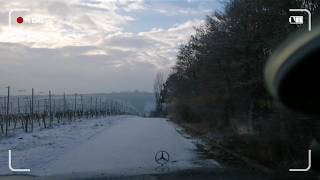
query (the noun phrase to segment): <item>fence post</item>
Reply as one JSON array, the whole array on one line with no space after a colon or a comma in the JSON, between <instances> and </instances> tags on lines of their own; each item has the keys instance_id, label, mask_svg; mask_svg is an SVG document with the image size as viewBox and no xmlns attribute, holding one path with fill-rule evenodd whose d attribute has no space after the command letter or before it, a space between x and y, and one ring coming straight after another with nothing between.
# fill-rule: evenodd
<instances>
[{"instance_id":1,"label":"fence post","mask_svg":"<svg viewBox=\"0 0 320 180\"><path fill-rule=\"evenodd\" d=\"M9 107L10 101L10 86L8 86L7 89L7 99L6 112L7 118L6 116L6 120L5 124L6 122L5 127L6 125L5 130L5 135L6 137L8 133L8 129L9 115L9 111L10 105Z\"/></svg>"},{"instance_id":2,"label":"fence post","mask_svg":"<svg viewBox=\"0 0 320 180\"><path fill-rule=\"evenodd\" d=\"M32 92L31 103L31 118L30 116L31 124L31 130L32 132L34 127L33 122L34 108L34 88L32 88Z\"/></svg>"},{"instance_id":3,"label":"fence post","mask_svg":"<svg viewBox=\"0 0 320 180\"><path fill-rule=\"evenodd\" d=\"M20 100L19 95L17 100L18 102L17 101L18 104L18 112L20 115Z\"/></svg>"},{"instance_id":4,"label":"fence post","mask_svg":"<svg viewBox=\"0 0 320 180\"><path fill-rule=\"evenodd\" d=\"M84 110L83 99L83 95L81 95L81 108L82 114Z\"/></svg>"},{"instance_id":5,"label":"fence post","mask_svg":"<svg viewBox=\"0 0 320 180\"><path fill-rule=\"evenodd\" d=\"M77 111L77 93L75 93L74 106L74 119L76 119Z\"/></svg>"},{"instance_id":6,"label":"fence post","mask_svg":"<svg viewBox=\"0 0 320 180\"><path fill-rule=\"evenodd\" d=\"M51 90L49 90L49 116L50 120L49 127L52 127L53 116L52 115L52 103Z\"/></svg>"}]
</instances>

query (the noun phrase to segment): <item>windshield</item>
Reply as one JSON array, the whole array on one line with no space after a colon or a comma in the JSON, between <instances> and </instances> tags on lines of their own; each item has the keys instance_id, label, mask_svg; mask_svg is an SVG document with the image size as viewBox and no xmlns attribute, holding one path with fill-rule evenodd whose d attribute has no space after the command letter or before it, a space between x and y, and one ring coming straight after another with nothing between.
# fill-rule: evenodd
<instances>
[{"instance_id":1,"label":"windshield","mask_svg":"<svg viewBox=\"0 0 320 180\"><path fill-rule=\"evenodd\" d=\"M85 173L124 175L156 174L207 168L211 172L236 169L261 173L310 171L311 142L314 138L314 117L291 110L269 94L265 86L264 67L269 58L286 39L317 31L313 30L320 12L318 1L306 0L224 0L56 0L43 1L15 0L10 1L0 0L0 175L22 175L49 176Z\"/></svg>"}]
</instances>

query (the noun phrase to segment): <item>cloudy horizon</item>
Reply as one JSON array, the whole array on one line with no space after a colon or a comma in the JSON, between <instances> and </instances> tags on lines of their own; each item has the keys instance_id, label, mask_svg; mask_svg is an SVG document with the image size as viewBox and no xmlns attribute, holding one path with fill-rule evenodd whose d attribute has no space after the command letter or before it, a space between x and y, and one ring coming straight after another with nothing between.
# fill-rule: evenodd
<instances>
[{"instance_id":1,"label":"cloudy horizon","mask_svg":"<svg viewBox=\"0 0 320 180\"><path fill-rule=\"evenodd\" d=\"M13 0L0 3L0 52L1 56L0 65L0 95L5 91L5 86L11 85L15 90L35 88L39 91L51 90L57 94L65 93L102 93L137 90L151 92L155 75L159 71L168 72L175 62L177 49L179 45L187 41L190 36L195 33L194 27L200 26L204 22L205 16L222 7L220 1L198 0L175 0L171 1L149 0L71 0L45 1ZM17 12L12 14L14 21L17 15L25 18L25 22L21 24L14 23L10 28L8 24L8 12L13 9L30 9L26 12ZM38 24L28 24L31 18L36 18L42 21ZM18 90L12 94L19 94Z\"/></svg>"}]
</instances>

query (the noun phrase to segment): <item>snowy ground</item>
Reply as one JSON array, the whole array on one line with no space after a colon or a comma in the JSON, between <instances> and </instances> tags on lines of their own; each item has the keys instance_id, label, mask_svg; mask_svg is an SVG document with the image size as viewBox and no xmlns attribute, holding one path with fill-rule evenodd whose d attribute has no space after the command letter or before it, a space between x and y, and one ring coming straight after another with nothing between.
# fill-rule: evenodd
<instances>
[{"instance_id":1,"label":"snowy ground","mask_svg":"<svg viewBox=\"0 0 320 180\"><path fill-rule=\"evenodd\" d=\"M202 159L197 152L196 148L191 139L187 139L181 136L176 130L176 125L163 119L157 118L144 118L133 116L116 116L99 119L80 120L71 124L61 125L52 129L48 129L27 134L22 133L9 138L0 140L0 174L12 174L8 168L8 149L12 149L13 165L14 168L27 168L31 169L30 174L40 175L65 174L84 172L102 172L116 174L136 174L155 173L159 172L159 166L155 163L154 156L157 151L162 150L166 150L170 155L170 161L165 168L160 167L160 171L173 170L207 166L214 167L220 167L215 161Z\"/></svg>"}]
</instances>

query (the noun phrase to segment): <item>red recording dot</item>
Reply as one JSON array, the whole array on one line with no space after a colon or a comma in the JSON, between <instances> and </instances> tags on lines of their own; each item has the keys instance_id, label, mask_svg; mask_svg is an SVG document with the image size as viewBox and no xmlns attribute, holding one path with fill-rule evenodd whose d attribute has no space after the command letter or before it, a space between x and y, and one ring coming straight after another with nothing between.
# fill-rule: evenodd
<instances>
[{"instance_id":1,"label":"red recording dot","mask_svg":"<svg viewBox=\"0 0 320 180\"><path fill-rule=\"evenodd\" d=\"M23 18L22 17L18 17L17 19L17 23L21 24L22 22L23 24Z\"/></svg>"}]
</instances>

